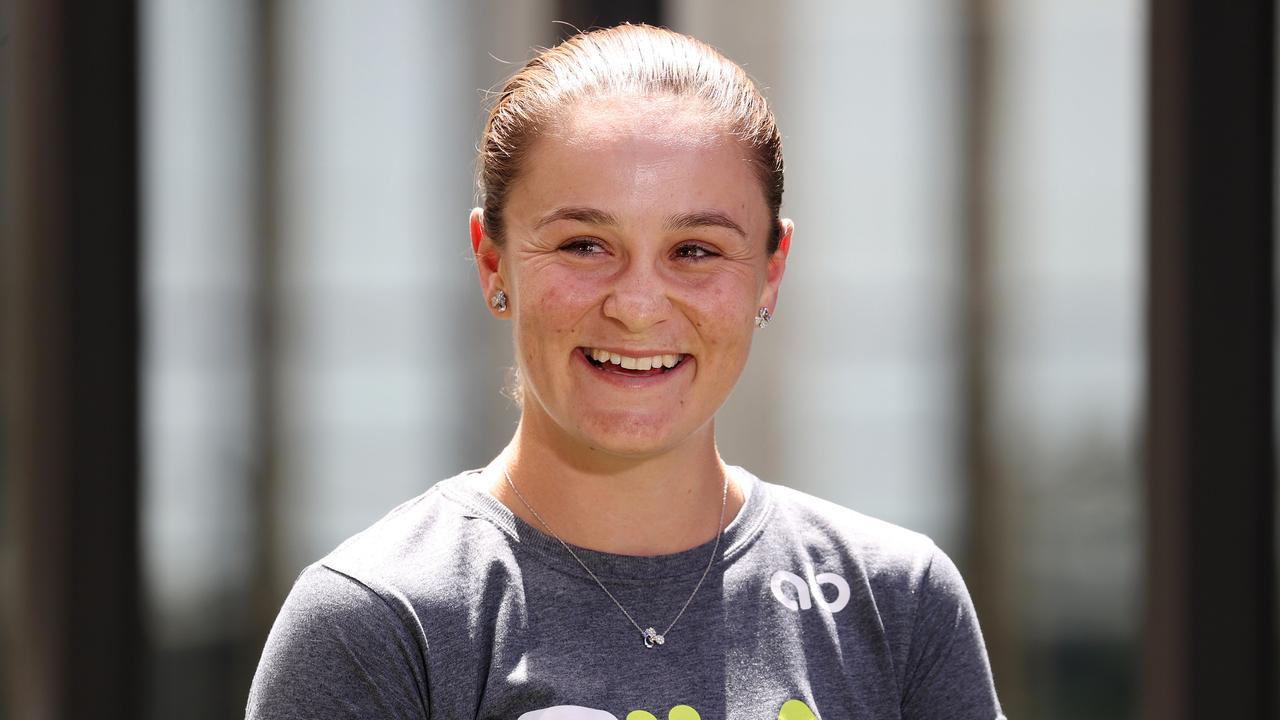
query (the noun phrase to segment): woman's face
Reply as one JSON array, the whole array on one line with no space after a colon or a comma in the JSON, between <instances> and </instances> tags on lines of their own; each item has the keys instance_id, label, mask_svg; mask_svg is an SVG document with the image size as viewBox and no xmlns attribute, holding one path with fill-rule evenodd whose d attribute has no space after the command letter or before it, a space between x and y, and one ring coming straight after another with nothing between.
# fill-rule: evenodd
<instances>
[{"instance_id":1,"label":"woman's face","mask_svg":"<svg viewBox=\"0 0 1280 720\"><path fill-rule=\"evenodd\" d=\"M508 294L518 365L524 388L522 423L592 449L629 457L653 456L712 432L712 417L726 399L746 363L758 307L774 307L790 238L790 222L783 221L784 243L771 258L766 251L772 221L749 152L691 102L676 99L616 98L591 101L571 112L532 145L508 197L504 246L499 250L484 238L478 213L473 213L472 233L487 297L502 286Z\"/></svg>"}]
</instances>

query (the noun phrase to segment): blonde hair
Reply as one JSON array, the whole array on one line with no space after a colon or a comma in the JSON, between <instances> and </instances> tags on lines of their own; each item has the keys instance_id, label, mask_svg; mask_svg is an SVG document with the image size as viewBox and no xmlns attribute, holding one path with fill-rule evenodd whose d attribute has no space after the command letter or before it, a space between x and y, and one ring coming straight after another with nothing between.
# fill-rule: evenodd
<instances>
[{"instance_id":1,"label":"blonde hair","mask_svg":"<svg viewBox=\"0 0 1280 720\"><path fill-rule=\"evenodd\" d=\"M534 57L506 83L489 113L479 148L477 182L487 233L497 245L503 244L503 213L508 195L531 145L556 117L583 100L600 96L659 95L702 100L711 116L724 123L727 130L750 150L773 222L767 250L772 255L782 238L778 220L783 190L783 161L781 137L767 102L743 69L707 44L686 35L653 26L626 24L576 35Z\"/></svg>"}]
</instances>

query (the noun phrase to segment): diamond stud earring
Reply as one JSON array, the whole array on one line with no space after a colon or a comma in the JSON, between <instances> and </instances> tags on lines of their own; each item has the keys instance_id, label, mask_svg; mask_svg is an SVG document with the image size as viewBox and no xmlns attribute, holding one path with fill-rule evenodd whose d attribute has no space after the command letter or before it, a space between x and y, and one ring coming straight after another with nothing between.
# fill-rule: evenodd
<instances>
[{"instance_id":1,"label":"diamond stud earring","mask_svg":"<svg viewBox=\"0 0 1280 720\"><path fill-rule=\"evenodd\" d=\"M490 299L490 305L495 308L498 312L505 312L507 308L507 296L504 290L498 289Z\"/></svg>"},{"instance_id":2,"label":"diamond stud earring","mask_svg":"<svg viewBox=\"0 0 1280 720\"><path fill-rule=\"evenodd\" d=\"M771 319L771 314L767 307L759 307L759 309L755 317L755 324L758 329L762 329L767 326Z\"/></svg>"}]
</instances>

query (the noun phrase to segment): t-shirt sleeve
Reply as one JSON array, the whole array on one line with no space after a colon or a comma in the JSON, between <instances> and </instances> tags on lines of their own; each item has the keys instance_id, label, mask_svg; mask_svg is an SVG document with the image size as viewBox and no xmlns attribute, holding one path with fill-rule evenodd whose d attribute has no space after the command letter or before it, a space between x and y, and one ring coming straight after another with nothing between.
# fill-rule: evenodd
<instances>
[{"instance_id":1,"label":"t-shirt sleeve","mask_svg":"<svg viewBox=\"0 0 1280 720\"><path fill-rule=\"evenodd\" d=\"M250 690L246 720L282 720L332 718L388 718L421 720L428 717L423 652L402 618L383 597L351 577L318 564L305 569L288 595L269 635Z\"/></svg>"},{"instance_id":2,"label":"t-shirt sleeve","mask_svg":"<svg viewBox=\"0 0 1280 720\"><path fill-rule=\"evenodd\" d=\"M971 598L957 568L946 554L934 547L919 589L902 703L902 717L906 720L991 720L1003 717L995 690L987 653Z\"/></svg>"}]
</instances>

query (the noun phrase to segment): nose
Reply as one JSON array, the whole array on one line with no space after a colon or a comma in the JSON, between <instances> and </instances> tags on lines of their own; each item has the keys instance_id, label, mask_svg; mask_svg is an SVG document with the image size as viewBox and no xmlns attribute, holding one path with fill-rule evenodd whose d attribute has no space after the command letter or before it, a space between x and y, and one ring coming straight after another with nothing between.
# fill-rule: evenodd
<instances>
[{"instance_id":1,"label":"nose","mask_svg":"<svg viewBox=\"0 0 1280 720\"><path fill-rule=\"evenodd\" d=\"M671 307L666 288L659 274L642 262L633 261L619 273L601 308L606 316L617 321L629 331L635 333L642 332L662 322L668 317Z\"/></svg>"}]
</instances>

